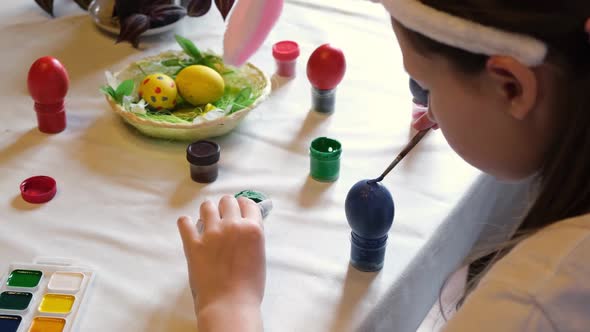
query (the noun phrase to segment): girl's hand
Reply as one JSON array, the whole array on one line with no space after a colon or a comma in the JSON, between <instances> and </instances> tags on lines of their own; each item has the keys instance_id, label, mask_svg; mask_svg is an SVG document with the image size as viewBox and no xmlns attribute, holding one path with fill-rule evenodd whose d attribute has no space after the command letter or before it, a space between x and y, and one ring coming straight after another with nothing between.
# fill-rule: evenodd
<instances>
[{"instance_id":1,"label":"girl's hand","mask_svg":"<svg viewBox=\"0 0 590 332\"><path fill-rule=\"evenodd\" d=\"M200 233L190 217L179 217L178 224L188 264L189 280L195 304L195 311L198 317L200 330L225 330L223 326L230 328L237 326L244 327L243 331L261 329L260 306L263 298L265 283L265 252L262 219L259 207L251 200L241 197L237 200L231 196L223 196L217 208L211 201L205 201L200 207L200 220L204 229Z\"/></svg>"}]
</instances>

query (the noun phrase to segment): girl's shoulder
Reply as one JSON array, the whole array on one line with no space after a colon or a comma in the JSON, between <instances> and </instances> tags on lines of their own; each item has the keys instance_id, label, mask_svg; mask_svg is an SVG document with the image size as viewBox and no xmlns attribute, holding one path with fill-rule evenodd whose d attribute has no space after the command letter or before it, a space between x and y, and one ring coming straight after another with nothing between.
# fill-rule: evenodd
<instances>
[{"instance_id":1,"label":"girl's shoulder","mask_svg":"<svg viewBox=\"0 0 590 332\"><path fill-rule=\"evenodd\" d=\"M560 221L537 232L519 243L512 251L499 261L495 265L483 279L482 283L492 280L499 282L503 282L514 285L530 294L538 297L548 293L551 288L582 286L577 284L582 276L584 280L590 280L590 214ZM573 279L564 283L566 276ZM586 286L590 292L590 285Z\"/></svg>"},{"instance_id":2,"label":"girl's shoulder","mask_svg":"<svg viewBox=\"0 0 590 332\"><path fill-rule=\"evenodd\" d=\"M553 224L537 232L521 242L499 263L499 268L509 269L512 264L526 264L526 266L550 278L561 272L572 272L572 268L580 269L586 273L590 273L590 229L590 214L580 216L563 220ZM546 280L539 280L541 284ZM587 258L584 260L579 260L582 258Z\"/></svg>"},{"instance_id":3,"label":"girl's shoulder","mask_svg":"<svg viewBox=\"0 0 590 332\"><path fill-rule=\"evenodd\" d=\"M473 328L482 331L590 331L590 244L590 214L558 222L538 232L521 242L508 254L494 265L466 301L455 317L448 324L448 331L461 331Z\"/></svg>"}]
</instances>

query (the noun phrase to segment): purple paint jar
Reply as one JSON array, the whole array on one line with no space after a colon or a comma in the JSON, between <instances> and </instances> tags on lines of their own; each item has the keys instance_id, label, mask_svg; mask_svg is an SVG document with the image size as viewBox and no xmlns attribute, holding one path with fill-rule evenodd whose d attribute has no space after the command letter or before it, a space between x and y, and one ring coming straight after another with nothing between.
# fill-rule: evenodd
<instances>
[{"instance_id":1,"label":"purple paint jar","mask_svg":"<svg viewBox=\"0 0 590 332\"><path fill-rule=\"evenodd\" d=\"M210 183L216 181L218 174L218 163L220 156L220 146L214 142L205 140L201 140L190 144L187 149L187 160L190 164L190 174L193 181L200 183Z\"/></svg>"}]
</instances>

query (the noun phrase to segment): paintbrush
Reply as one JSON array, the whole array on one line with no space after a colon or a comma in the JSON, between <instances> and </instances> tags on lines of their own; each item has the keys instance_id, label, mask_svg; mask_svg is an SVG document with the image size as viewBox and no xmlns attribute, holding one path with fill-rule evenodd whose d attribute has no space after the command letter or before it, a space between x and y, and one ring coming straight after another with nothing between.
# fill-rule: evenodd
<instances>
[{"instance_id":1,"label":"paintbrush","mask_svg":"<svg viewBox=\"0 0 590 332\"><path fill-rule=\"evenodd\" d=\"M398 155L381 175L377 178L368 182L373 183L381 182L402 159L418 144L425 135L429 132L430 128L422 130L417 133L404 148Z\"/></svg>"}]
</instances>

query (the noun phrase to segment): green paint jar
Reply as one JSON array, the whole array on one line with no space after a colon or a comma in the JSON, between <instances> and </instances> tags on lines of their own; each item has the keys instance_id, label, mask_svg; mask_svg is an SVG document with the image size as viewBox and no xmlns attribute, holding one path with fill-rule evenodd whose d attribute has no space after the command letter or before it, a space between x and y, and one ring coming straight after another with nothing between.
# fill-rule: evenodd
<instances>
[{"instance_id":1,"label":"green paint jar","mask_svg":"<svg viewBox=\"0 0 590 332\"><path fill-rule=\"evenodd\" d=\"M273 208L273 204L271 199L264 194L260 192L251 190L244 190L236 194L235 193L235 198L241 197L245 197L252 200L257 204L260 209L261 213L263 219L267 217L270 213Z\"/></svg>"},{"instance_id":2,"label":"green paint jar","mask_svg":"<svg viewBox=\"0 0 590 332\"><path fill-rule=\"evenodd\" d=\"M320 137L312 141L310 148L310 174L313 179L322 182L333 182L338 179L340 170L340 158L342 151L341 143L336 140L325 137Z\"/></svg>"},{"instance_id":3,"label":"green paint jar","mask_svg":"<svg viewBox=\"0 0 590 332\"><path fill-rule=\"evenodd\" d=\"M259 203L267 199L266 195L260 192L251 190L244 190L234 195L235 197L236 198L241 197L245 197L252 200L256 203Z\"/></svg>"}]
</instances>

